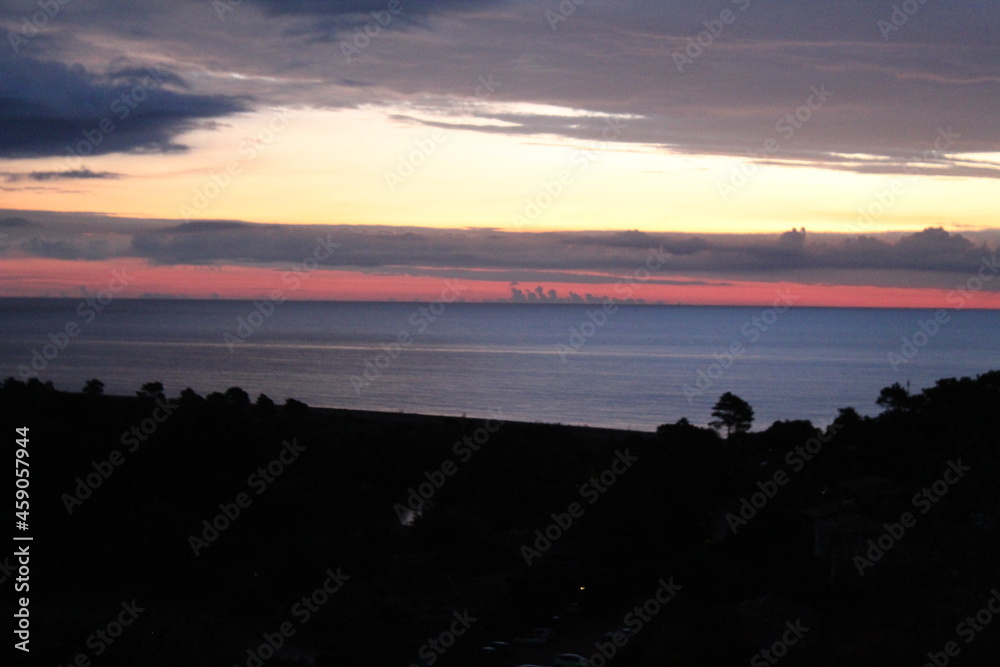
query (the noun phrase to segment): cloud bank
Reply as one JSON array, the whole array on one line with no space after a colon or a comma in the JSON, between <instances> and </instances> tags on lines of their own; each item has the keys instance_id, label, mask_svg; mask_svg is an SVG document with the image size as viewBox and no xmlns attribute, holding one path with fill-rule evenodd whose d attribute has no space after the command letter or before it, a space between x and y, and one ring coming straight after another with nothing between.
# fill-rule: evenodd
<instances>
[{"instance_id":1,"label":"cloud bank","mask_svg":"<svg viewBox=\"0 0 1000 667\"><path fill-rule=\"evenodd\" d=\"M518 282L610 283L634 272L652 258L661 269L651 282L666 285L702 284L697 281L741 280L910 287L947 287L996 262L997 235L964 235L932 227L916 233L888 235L813 234L797 229L778 235L699 234L627 232L507 232L485 229L454 230L367 226L254 224L238 221L206 221L185 223L151 220L140 221L50 213L8 212L0 216L0 226L7 234L0 257L31 257L73 260L137 258L159 265L233 265L283 268L301 263L320 247L332 250L330 259L319 268L401 275L459 276L467 279Z\"/></svg>"},{"instance_id":2,"label":"cloud bank","mask_svg":"<svg viewBox=\"0 0 1000 667\"><path fill-rule=\"evenodd\" d=\"M82 157L112 153L167 153L188 150L176 137L208 120L220 118L247 109L247 101L228 96L188 94L177 89L181 79L173 73L155 67L94 72L82 66L40 60L0 50L0 97L4 102L0 107L0 158L21 158L51 156Z\"/></svg>"}]
</instances>

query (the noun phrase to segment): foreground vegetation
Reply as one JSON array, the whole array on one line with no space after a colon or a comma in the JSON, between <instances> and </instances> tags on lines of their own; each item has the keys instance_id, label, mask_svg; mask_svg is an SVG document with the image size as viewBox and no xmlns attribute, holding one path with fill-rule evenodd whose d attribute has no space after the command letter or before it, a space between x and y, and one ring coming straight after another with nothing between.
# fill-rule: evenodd
<instances>
[{"instance_id":1,"label":"foreground vegetation","mask_svg":"<svg viewBox=\"0 0 1000 667\"><path fill-rule=\"evenodd\" d=\"M883 413L868 419L847 407L823 430L803 421L779 422L752 432L743 402L731 395L716 408L718 431L681 422L662 426L655 434L536 424L315 409L293 400L281 404L234 389L204 398L189 390L169 400L158 383L145 384L135 397L105 396L95 380L77 395L38 382L7 380L0 388L0 418L7 433L30 427L35 578L32 583L33 659L68 665L81 652L103 665L239 665L285 622L295 631L283 644L323 665L409 665L458 611L478 619L434 664L477 665L479 646L545 624L568 636L600 620L613 630L666 579L683 586L677 596L622 647L611 665L738 665L758 659L796 619L811 629L782 659L782 665L913 665L955 640L966 664L979 664L1000 650L1000 628L983 627L967 642L956 626L982 608L1000 582L997 521L1000 507L1000 371L969 378L943 380L916 395L895 384L877 397ZM132 599L146 611L98 656L90 637ZM347 575L322 604L309 597L327 581L329 573ZM577 652L590 657L597 639L581 637ZM287 651L266 664L293 664ZM573 608L576 619L551 619Z\"/></svg>"}]
</instances>

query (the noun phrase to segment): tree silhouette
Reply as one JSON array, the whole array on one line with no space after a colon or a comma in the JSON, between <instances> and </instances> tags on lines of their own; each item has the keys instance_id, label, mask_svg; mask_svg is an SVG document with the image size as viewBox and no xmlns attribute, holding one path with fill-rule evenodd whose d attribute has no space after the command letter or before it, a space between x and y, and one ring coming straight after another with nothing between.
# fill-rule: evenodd
<instances>
[{"instance_id":1,"label":"tree silhouette","mask_svg":"<svg viewBox=\"0 0 1000 667\"><path fill-rule=\"evenodd\" d=\"M103 394L105 386L103 382L95 378L87 381L84 386L82 392L84 395L95 396L99 396Z\"/></svg>"},{"instance_id":2,"label":"tree silhouette","mask_svg":"<svg viewBox=\"0 0 1000 667\"><path fill-rule=\"evenodd\" d=\"M754 418L754 411L747 402L730 392L726 392L720 398L713 408L712 416L718 418L708 424L716 429L726 428L726 437L729 438L734 433L743 433L749 430Z\"/></svg>"},{"instance_id":3,"label":"tree silhouette","mask_svg":"<svg viewBox=\"0 0 1000 667\"><path fill-rule=\"evenodd\" d=\"M838 416L834 419L833 423L845 427L855 427L862 423L863 419L854 407L847 407L838 409Z\"/></svg>"},{"instance_id":4,"label":"tree silhouette","mask_svg":"<svg viewBox=\"0 0 1000 667\"><path fill-rule=\"evenodd\" d=\"M256 398L255 406L261 414L270 415L274 414L276 411L276 405L273 400L266 395L262 393Z\"/></svg>"},{"instance_id":5,"label":"tree silhouette","mask_svg":"<svg viewBox=\"0 0 1000 667\"><path fill-rule=\"evenodd\" d=\"M179 397L179 404L187 406L199 405L205 403L205 399L198 394L192 388L188 387L180 392Z\"/></svg>"},{"instance_id":6,"label":"tree silhouette","mask_svg":"<svg viewBox=\"0 0 1000 667\"><path fill-rule=\"evenodd\" d=\"M136 392L138 396L153 399L161 396L162 399L164 388L161 382L149 382L142 385L140 391Z\"/></svg>"},{"instance_id":7,"label":"tree silhouette","mask_svg":"<svg viewBox=\"0 0 1000 667\"><path fill-rule=\"evenodd\" d=\"M250 404L250 398L248 393L238 386L234 386L227 389L224 394L228 402L238 408L243 409L248 408Z\"/></svg>"},{"instance_id":8,"label":"tree silhouette","mask_svg":"<svg viewBox=\"0 0 1000 667\"><path fill-rule=\"evenodd\" d=\"M899 412L906 411L914 407L916 401L915 397L911 396L909 390L901 385L897 382L890 386L882 389L875 403L889 412Z\"/></svg>"},{"instance_id":9,"label":"tree silhouette","mask_svg":"<svg viewBox=\"0 0 1000 667\"><path fill-rule=\"evenodd\" d=\"M26 386L29 391L40 393L46 393L55 391L54 386L52 381L41 382L39 378L33 377L27 380Z\"/></svg>"},{"instance_id":10,"label":"tree silhouette","mask_svg":"<svg viewBox=\"0 0 1000 667\"><path fill-rule=\"evenodd\" d=\"M284 410L289 416L302 417L308 413L308 405L302 402L292 398L287 398L284 404Z\"/></svg>"}]
</instances>

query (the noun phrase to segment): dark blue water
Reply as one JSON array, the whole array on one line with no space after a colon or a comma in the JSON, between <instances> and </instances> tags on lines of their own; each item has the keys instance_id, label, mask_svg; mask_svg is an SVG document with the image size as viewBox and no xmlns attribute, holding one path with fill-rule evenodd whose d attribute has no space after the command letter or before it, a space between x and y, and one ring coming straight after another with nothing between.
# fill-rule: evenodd
<instances>
[{"instance_id":1,"label":"dark blue water","mask_svg":"<svg viewBox=\"0 0 1000 667\"><path fill-rule=\"evenodd\" d=\"M711 406L725 390L739 394L756 409L757 429L779 419L810 419L821 425L834 419L838 407L852 406L873 415L879 389L897 381L919 390L940 378L976 374L1000 367L1000 311L953 311L931 336L921 332L920 322L934 318L934 311L801 308L778 314L765 308L723 307L624 307L608 315L599 306L553 305L453 304L429 311L426 304L293 302L277 304L265 318L250 302L118 300L101 310L78 300L0 299L0 377L20 376L27 370L65 390L78 390L89 377L102 379L108 393L131 394L144 382L161 380L170 396L189 386L203 394L240 385L254 396L262 392L279 401L292 396L311 405L452 415L485 416L499 411L507 419L596 425L647 430L683 417L702 424L708 421ZM903 355L903 338L917 343ZM68 325L77 335L60 337ZM891 364L890 353L907 360ZM239 317L249 325L238 329Z\"/></svg>"}]
</instances>

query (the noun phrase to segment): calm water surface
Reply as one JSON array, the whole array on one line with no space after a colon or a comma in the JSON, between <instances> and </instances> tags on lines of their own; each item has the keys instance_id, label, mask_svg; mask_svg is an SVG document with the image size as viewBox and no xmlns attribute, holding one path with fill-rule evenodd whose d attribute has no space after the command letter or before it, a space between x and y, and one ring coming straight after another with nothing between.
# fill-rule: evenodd
<instances>
[{"instance_id":1,"label":"calm water surface","mask_svg":"<svg viewBox=\"0 0 1000 667\"><path fill-rule=\"evenodd\" d=\"M599 305L452 304L435 318L422 304L285 302L265 319L250 302L206 301L118 300L97 314L79 300L0 299L0 377L17 376L34 362L38 376L62 389L77 390L92 376L105 381L107 393L130 394L146 381L161 380L170 396L189 386L203 394L239 385L255 396L262 392L279 401L292 396L311 405L452 415L486 416L498 410L508 419L595 425L646 430L685 417L696 423L707 423L712 403L725 391L737 392L755 408L758 428L780 419L810 419L824 425L845 405L873 415L879 389L897 381L919 390L940 378L976 374L1000 367L1000 311L954 311L933 337L919 336L920 322L933 318L934 311L798 308L776 315L764 308L629 306L601 319ZM901 354L904 338L914 339L923 344L907 363L890 364L889 353ZM69 322L79 326L79 334L58 351L59 335ZM237 330L240 318L260 326Z\"/></svg>"}]
</instances>

